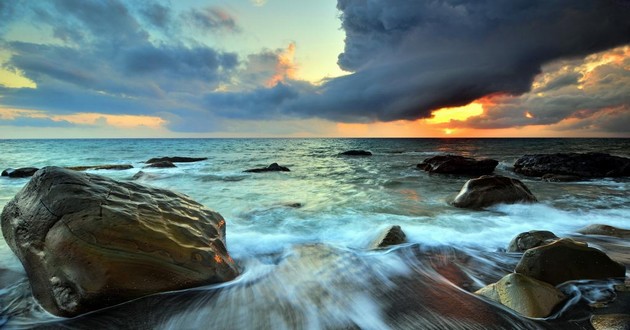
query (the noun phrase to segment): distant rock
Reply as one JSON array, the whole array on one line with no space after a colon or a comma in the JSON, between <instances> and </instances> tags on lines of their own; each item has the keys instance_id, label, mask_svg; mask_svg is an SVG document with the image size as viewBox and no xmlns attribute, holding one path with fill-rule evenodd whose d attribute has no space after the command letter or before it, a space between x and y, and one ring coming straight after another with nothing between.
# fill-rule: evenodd
<instances>
[{"instance_id":1,"label":"distant rock","mask_svg":"<svg viewBox=\"0 0 630 330\"><path fill-rule=\"evenodd\" d=\"M26 167L24 168L13 169L11 168L4 170L1 174L1 176L7 176L11 178L24 178L33 176L35 172L36 172L40 169L32 167L31 167Z\"/></svg>"},{"instance_id":2,"label":"distant rock","mask_svg":"<svg viewBox=\"0 0 630 330\"><path fill-rule=\"evenodd\" d=\"M372 156L372 152L364 150L349 150L347 151L342 152L338 155L349 156Z\"/></svg>"},{"instance_id":3,"label":"distant rock","mask_svg":"<svg viewBox=\"0 0 630 330\"><path fill-rule=\"evenodd\" d=\"M133 167L132 165L128 164L117 164L115 165L101 165L85 166L81 166L66 167L64 168L77 171L94 170L123 170L132 169Z\"/></svg>"},{"instance_id":4,"label":"distant rock","mask_svg":"<svg viewBox=\"0 0 630 330\"><path fill-rule=\"evenodd\" d=\"M183 195L162 189L148 187L129 182L122 182L101 176L54 167L47 167L40 170L4 208L0 217L2 232L6 241L22 263L30 281L34 297L48 311L59 316L70 317L158 292L176 290L231 280L239 274L225 247L225 220L217 213Z\"/></svg>"},{"instance_id":5,"label":"distant rock","mask_svg":"<svg viewBox=\"0 0 630 330\"><path fill-rule=\"evenodd\" d=\"M155 163L167 161L172 163L185 162L196 162L206 160L209 158L205 157L201 158L181 157L163 157L159 158L152 158L145 162L146 163Z\"/></svg>"},{"instance_id":6,"label":"distant rock","mask_svg":"<svg viewBox=\"0 0 630 330\"><path fill-rule=\"evenodd\" d=\"M304 206L303 203L298 202L294 202L292 203L288 203L282 204L285 206L291 208L302 208Z\"/></svg>"},{"instance_id":7,"label":"distant rock","mask_svg":"<svg viewBox=\"0 0 630 330\"><path fill-rule=\"evenodd\" d=\"M267 172L271 172L282 171L286 172L290 171L289 168L282 166L278 165L277 163L273 163L267 167L250 169L243 171L246 172L256 173Z\"/></svg>"},{"instance_id":8,"label":"distant rock","mask_svg":"<svg viewBox=\"0 0 630 330\"><path fill-rule=\"evenodd\" d=\"M173 162L167 161L160 161L158 162L150 163L150 165L144 167L149 168L172 168L177 167Z\"/></svg>"},{"instance_id":9,"label":"distant rock","mask_svg":"<svg viewBox=\"0 0 630 330\"><path fill-rule=\"evenodd\" d=\"M519 180L502 176L497 175L493 176L482 176L478 178L467 181L453 201L454 206L462 208L470 208L477 209L501 203L526 203L537 202L537 200L528 188Z\"/></svg>"},{"instance_id":10,"label":"distant rock","mask_svg":"<svg viewBox=\"0 0 630 330\"><path fill-rule=\"evenodd\" d=\"M555 307L565 300L566 296L553 286L549 284L518 273L512 273L507 275L497 282L489 285L475 292L475 293L488 298L514 310L524 316L536 318L542 318L550 316Z\"/></svg>"},{"instance_id":11,"label":"distant rock","mask_svg":"<svg viewBox=\"0 0 630 330\"><path fill-rule=\"evenodd\" d=\"M394 226L390 226L381 232L377 238L369 244L369 249L374 249L387 247L389 246L398 245L406 242L406 234L402 231L401 227L397 225L392 225Z\"/></svg>"},{"instance_id":12,"label":"distant rock","mask_svg":"<svg viewBox=\"0 0 630 330\"><path fill-rule=\"evenodd\" d=\"M534 231L524 232L519 234L510 242L508 247L507 252L523 252L529 249L550 243L555 240L559 239L555 234L549 231L540 231L532 230Z\"/></svg>"},{"instance_id":13,"label":"distant rock","mask_svg":"<svg viewBox=\"0 0 630 330\"><path fill-rule=\"evenodd\" d=\"M626 229L617 228L612 226L600 224L592 224L577 231L578 233L586 235L598 235L615 237L622 238L630 238L630 230Z\"/></svg>"},{"instance_id":14,"label":"distant rock","mask_svg":"<svg viewBox=\"0 0 630 330\"><path fill-rule=\"evenodd\" d=\"M418 168L431 173L454 174L481 175L492 173L498 164L498 161L493 159L479 159L481 160L455 155L440 155L442 156L437 156L426 159L416 167Z\"/></svg>"},{"instance_id":15,"label":"distant rock","mask_svg":"<svg viewBox=\"0 0 630 330\"><path fill-rule=\"evenodd\" d=\"M592 315L590 319L591 324L595 330L630 330L630 314L604 314L602 315Z\"/></svg>"},{"instance_id":16,"label":"distant rock","mask_svg":"<svg viewBox=\"0 0 630 330\"><path fill-rule=\"evenodd\" d=\"M516 267L515 272L555 285L571 280L592 279L601 279L621 277L625 277L625 266L612 260L603 252L592 247L588 247L586 243L578 242L568 239L560 239L552 243L527 250L523 255Z\"/></svg>"},{"instance_id":17,"label":"distant rock","mask_svg":"<svg viewBox=\"0 0 630 330\"><path fill-rule=\"evenodd\" d=\"M578 176L572 175L566 175L558 174L548 173L543 175L541 178L543 181L550 182L571 182L584 180L584 178Z\"/></svg>"},{"instance_id":18,"label":"distant rock","mask_svg":"<svg viewBox=\"0 0 630 330\"><path fill-rule=\"evenodd\" d=\"M619 157L603 153L591 152L593 153L565 153L524 155L515 162L514 167L514 171L523 175L541 177L547 174L553 174L575 176L584 178L611 177L630 176L630 158Z\"/></svg>"}]
</instances>

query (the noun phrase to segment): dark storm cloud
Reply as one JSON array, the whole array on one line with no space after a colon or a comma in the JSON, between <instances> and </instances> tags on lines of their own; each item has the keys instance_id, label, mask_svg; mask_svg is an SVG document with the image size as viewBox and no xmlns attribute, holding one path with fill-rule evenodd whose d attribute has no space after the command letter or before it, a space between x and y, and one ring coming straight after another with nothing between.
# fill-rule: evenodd
<instances>
[{"instance_id":1,"label":"dark storm cloud","mask_svg":"<svg viewBox=\"0 0 630 330\"><path fill-rule=\"evenodd\" d=\"M597 70L597 86L585 97L574 89L581 76L573 72L561 72L551 77L534 92L550 94L544 101L526 94L544 64L567 58L577 58L630 42L630 8L622 2L609 0L523 0L501 1L479 0L442 0L428 1L406 0L338 0L342 26L346 34L345 47L337 63L352 74L331 79L320 85L312 85L285 73L276 84L282 50L264 50L259 53L241 56L204 43L208 34L241 31L236 18L218 7L195 8L177 11L167 3L157 1L125 2L118 0L62 0L18 2L0 0L0 34L10 21L20 19L34 24L57 39L55 43L0 42L13 55L5 65L10 70L20 72L37 84L37 89L0 89L2 105L58 112L91 112L158 115L169 121L171 129L179 131L210 131L221 129L220 119L278 119L315 117L347 122L368 122L430 117L431 109L461 105L486 95L511 94L517 97L504 100L484 117L461 124L482 127L510 127L534 123L547 124L571 117L596 120L599 110L621 109L618 102L628 104L626 78L622 72ZM524 118L524 111L531 111L535 118Z\"/></svg>"},{"instance_id":2,"label":"dark storm cloud","mask_svg":"<svg viewBox=\"0 0 630 330\"><path fill-rule=\"evenodd\" d=\"M338 6L346 36L344 52L339 56L339 66L356 72L352 75L332 80L325 85L324 99L315 110L306 108L307 112L338 120L353 121L412 119L428 117L431 110L447 106L462 105L486 95L496 93L520 94L529 91L533 79L543 64L559 58L581 56L630 42L630 9L611 1L591 0L570 0L548 1L517 0L513 1L465 0L418 1L412 0L384 1L338 0Z\"/></svg>"}]
</instances>

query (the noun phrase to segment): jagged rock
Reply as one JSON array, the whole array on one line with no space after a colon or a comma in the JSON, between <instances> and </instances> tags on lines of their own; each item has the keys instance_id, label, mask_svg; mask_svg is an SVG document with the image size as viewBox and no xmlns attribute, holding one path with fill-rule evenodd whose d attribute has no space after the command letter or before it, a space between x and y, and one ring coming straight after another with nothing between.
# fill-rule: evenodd
<instances>
[{"instance_id":1,"label":"jagged rock","mask_svg":"<svg viewBox=\"0 0 630 330\"><path fill-rule=\"evenodd\" d=\"M150 165L144 167L153 168L172 168L177 167L173 162L167 161L162 161L158 162L150 163Z\"/></svg>"},{"instance_id":2,"label":"jagged rock","mask_svg":"<svg viewBox=\"0 0 630 330\"><path fill-rule=\"evenodd\" d=\"M519 180L502 176L496 175L494 176L482 176L478 178L467 181L453 201L454 206L462 208L481 208L501 203L510 203L537 202L537 200L528 188Z\"/></svg>"},{"instance_id":3,"label":"jagged rock","mask_svg":"<svg viewBox=\"0 0 630 330\"><path fill-rule=\"evenodd\" d=\"M523 252L531 248L537 247L546 244L550 243L555 240L559 239L556 235L549 231L540 231L532 230L534 231L524 232L519 234L510 242L508 247L507 252Z\"/></svg>"},{"instance_id":4,"label":"jagged rock","mask_svg":"<svg viewBox=\"0 0 630 330\"><path fill-rule=\"evenodd\" d=\"M34 176L32 175L39 170L38 168L30 167L24 167L26 168L22 168L14 169L10 168L5 170L1 173L1 176L7 176L11 178L22 178Z\"/></svg>"},{"instance_id":5,"label":"jagged rock","mask_svg":"<svg viewBox=\"0 0 630 330\"><path fill-rule=\"evenodd\" d=\"M630 176L630 158L619 157L603 153L591 152L593 153L565 153L524 155L515 162L514 167L515 172L528 176L535 176L540 177L547 174L553 174L568 175L586 178L601 177L611 177Z\"/></svg>"},{"instance_id":6,"label":"jagged rock","mask_svg":"<svg viewBox=\"0 0 630 330\"><path fill-rule=\"evenodd\" d=\"M163 157L159 158L152 158L145 162L146 163L155 163L167 161L172 163L185 162L196 162L206 160L209 158L205 157L199 158L185 157Z\"/></svg>"},{"instance_id":7,"label":"jagged rock","mask_svg":"<svg viewBox=\"0 0 630 330\"><path fill-rule=\"evenodd\" d=\"M515 272L526 275L545 282L555 285L571 280L612 278L625 276L625 266L612 260L603 252L592 247L588 247L586 243L578 242L568 239L560 239L549 244L530 249L525 252L516 267Z\"/></svg>"},{"instance_id":8,"label":"jagged rock","mask_svg":"<svg viewBox=\"0 0 630 330\"><path fill-rule=\"evenodd\" d=\"M566 299L565 295L553 286L547 283L516 273L512 273L507 275L497 282L480 289L475 293L488 298L514 310L523 315L528 317L541 318L549 316L556 306Z\"/></svg>"},{"instance_id":9,"label":"jagged rock","mask_svg":"<svg viewBox=\"0 0 630 330\"><path fill-rule=\"evenodd\" d=\"M390 246L395 245L401 244L406 242L406 234L402 231L401 227L397 225L393 225L383 230L377 238L369 244L369 248L372 249L382 248Z\"/></svg>"},{"instance_id":10,"label":"jagged rock","mask_svg":"<svg viewBox=\"0 0 630 330\"><path fill-rule=\"evenodd\" d=\"M85 166L81 166L66 167L64 168L77 171L94 170L125 170L133 168L133 166L129 164L118 164L114 165L101 165Z\"/></svg>"},{"instance_id":11,"label":"jagged rock","mask_svg":"<svg viewBox=\"0 0 630 330\"><path fill-rule=\"evenodd\" d=\"M351 156L370 156L373 154L369 151L361 150L350 150L342 152L338 155Z\"/></svg>"},{"instance_id":12,"label":"jagged rock","mask_svg":"<svg viewBox=\"0 0 630 330\"><path fill-rule=\"evenodd\" d=\"M626 229L617 228L612 226L601 224L593 224L576 231L579 233L586 235L596 235L609 236L621 238L630 238L630 230Z\"/></svg>"},{"instance_id":13,"label":"jagged rock","mask_svg":"<svg viewBox=\"0 0 630 330\"><path fill-rule=\"evenodd\" d=\"M243 171L246 172L250 172L254 173L267 172L279 171L283 171L287 172L290 171L289 168L282 166L278 165L277 163L273 163L267 167L250 169Z\"/></svg>"},{"instance_id":14,"label":"jagged rock","mask_svg":"<svg viewBox=\"0 0 630 330\"><path fill-rule=\"evenodd\" d=\"M493 159L483 159L479 160L471 158L455 155L440 155L442 156L437 156L426 159L421 163L417 165L417 168L433 173L454 174L480 175L491 174L498 164L498 161Z\"/></svg>"},{"instance_id":15,"label":"jagged rock","mask_svg":"<svg viewBox=\"0 0 630 330\"><path fill-rule=\"evenodd\" d=\"M54 167L46 167L37 172L29 182L5 207L0 216L2 230L5 240L23 264L31 284L34 296L47 311L60 316L73 316L157 292L175 290L231 280L239 274L225 247L225 222L221 215L208 209L184 195L162 189L147 187L129 182L122 182L101 176Z\"/></svg>"},{"instance_id":16,"label":"jagged rock","mask_svg":"<svg viewBox=\"0 0 630 330\"><path fill-rule=\"evenodd\" d=\"M603 315L592 315L590 319L591 324L595 330L630 330L630 314L605 314Z\"/></svg>"}]
</instances>

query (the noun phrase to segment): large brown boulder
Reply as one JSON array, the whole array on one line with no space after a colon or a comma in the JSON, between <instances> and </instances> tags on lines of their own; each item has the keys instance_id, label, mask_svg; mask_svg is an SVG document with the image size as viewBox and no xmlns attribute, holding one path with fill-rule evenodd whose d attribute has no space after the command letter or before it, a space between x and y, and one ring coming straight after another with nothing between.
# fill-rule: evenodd
<instances>
[{"instance_id":1,"label":"large brown boulder","mask_svg":"<svg viewBox=\"0 0 630 330\"><path fill-rule=\"evenodd\" d=\"M507 177L497 175L495 176L483 176L473 179L467 181L453 201L453 206L464 208L481 208L501 203L537 202L537 200L528 188L519 180Z\"/></svg>"},{"instance_id":2,"label":"large brown boulder","mask_svg":"<svg viewBox=\"0 0 630 330\"><path fill-rule=\"evenodd\" d=\"M5 239L22 263L30 280L34 296L47 311L60 316L73 316L156 292L175 290L231 280L239 273L225 246L225 222L221 215L208 209L183 195L166 190L142 186L131 182L121 182L101 176L54 167L47 167L37 172L30 181L5 207L0 217L2 230Z\"/></svg>"},{"instance_id":3,"label":"large brown boulder","mask_svg":"<svg viewBox=\"0 0 630 330\"><path fill-rule=\"evenodd\" d=\"M524 155L517 160L514 165L514 171L523 175L541 177L546 174L554 174L575 176L587 178L598 177L611 177L630 176L630 158L614 156L608 154L592 152L593 153L565 153Z\"/></svg>"},{"instance_id":4,"label":"large brown boulder","mask_svg":"<svg viewBox=\"0 0 630 330\"><path fill-rule=\"evenodd\" d=\"M550 243L555 240L559 239L556 235L549 231L537 231L533 230L535 231L523 232L518 235L510 242L508 247L507 252L523 252L531 248L537 247L546 244Z\"/></svg>"},{"instance_id":5,"label":"large brown boulder","mask_svg":"<svg viewBox=\"0 0 630 330\"><path fill-rule=\"evenodd\" d=\"M525 316L536 318L541 318L549 316L556 306L566 299L565 295L553 286L547 283L516 273L512 273L507 275L497 282L489 285L475 292L475 293L488 298L512 309Z\"/></svg>"},{"instance_id":6,"label":"large brown boulder","mask_svg":"<svg viewBox=\"0 0 630 330\"><path fill-rule=\"evenodd\" d=\"M620 277L625 277L625 267L621 264L612 260L603 252L592 247L588 247L586 243L578 242L568 239L560 239L552 243L527 250L523 255L516 267L515 272L526 275L553 285L557 285L570 280L591 279L600 279Z\"/></svg>"},{"instance_id":7,"label":"large brown boulder","mask_svg":"<svg viewBox=\"0 0 630 330\"><path fill-rule=\"evenodd\" d=\"M441 155L426 159L421 163L417 165L417 168L433 173L454 174L480 175L491 174L498 164L498 161L493 159L479 159L481 160L455 155Z\"/></svg>"}]
</instances>

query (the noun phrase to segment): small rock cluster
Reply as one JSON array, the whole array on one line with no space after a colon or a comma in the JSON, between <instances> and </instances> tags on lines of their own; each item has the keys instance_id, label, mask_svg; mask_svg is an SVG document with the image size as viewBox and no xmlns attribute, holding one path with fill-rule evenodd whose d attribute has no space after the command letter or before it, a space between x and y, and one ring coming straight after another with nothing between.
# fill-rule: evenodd
<instances>
[{"instance_id":1,"label":"small rock cluster","mask_svg":"<svg viewBox=\"0 0 630 330\"><path fill-rule=\"evenodd\" d=\"M548 317L567 298L556 286L565 282L574 280L620 278L625 277L625 266L611 259L603 252L597 249L589 247L587 243L565 238L560 238L548 231L532 231L519 234L513 239L508 248L508 252L524 253L512 273L507 275L497 282L480 289L475 293L502 304L528 317L541 318Z\"/></svg>"}]
</instances>

